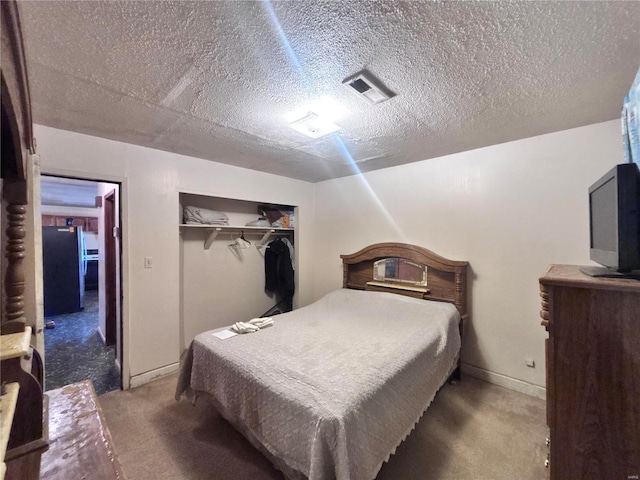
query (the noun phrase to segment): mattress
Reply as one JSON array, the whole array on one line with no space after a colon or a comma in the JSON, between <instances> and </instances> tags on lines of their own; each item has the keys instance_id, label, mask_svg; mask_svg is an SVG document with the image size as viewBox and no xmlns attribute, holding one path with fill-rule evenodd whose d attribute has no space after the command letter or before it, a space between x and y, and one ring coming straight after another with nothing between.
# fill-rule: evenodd
<instances>
[{"instance_id":1,"label":"mattress","mask_svg":"<svg viewBox=\"0 0 640 480\"><path fill-rule=\"evenodd\" d=\"M274 317L274 326L259 331L222 340L212 335L217 331L204 332L194 339L183 361L176 396L208 392L221 413L257 447L267 455L288 478L371 480L415 425L455 366L460 347L458 311L452 304L421 300L389 293L339 289L306 307Z\"/></svg>"}]
</instances>

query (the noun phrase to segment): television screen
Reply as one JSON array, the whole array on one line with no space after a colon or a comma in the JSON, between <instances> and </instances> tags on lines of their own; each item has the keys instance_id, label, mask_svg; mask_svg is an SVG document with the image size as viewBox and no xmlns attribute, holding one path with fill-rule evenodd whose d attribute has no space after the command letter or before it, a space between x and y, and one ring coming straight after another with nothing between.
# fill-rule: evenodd
<instances>
[{"instance_id":1,"label":"television screen","mask_svg":"<svg viewBox=\"0 0 640 480\"><path fill-rule=\"evenodd\" d=\"M640 269L640 170L635 163L619 164L608 172L589 188L590 250L590 259L607 268L585 267L582 271L592 276L613 277L617 276L640 277L640 272L632 272Z\"/></svg>"},{"instance_id":2,"label":"television screen","mask_svg":"<svg viewBox=\"0 0 640 480\"><path fill-rule=\"evenodd\" d=\"M616 206L615 202L610 200L617 198L615 179L609 178L604 184L592 192L590 197L591 213L591 248L611 252L616 251L617 247Z\"/></svg>"}]
</instances>

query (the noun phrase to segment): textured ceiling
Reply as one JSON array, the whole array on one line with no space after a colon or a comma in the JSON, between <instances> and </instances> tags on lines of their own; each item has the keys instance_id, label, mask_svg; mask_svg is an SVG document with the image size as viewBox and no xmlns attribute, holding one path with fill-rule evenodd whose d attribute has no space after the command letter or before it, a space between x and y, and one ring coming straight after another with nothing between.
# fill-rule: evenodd
<instances>
[{"instance_id":1,"label":"textured ceiling","mask_svg":"<svg viewBox=\"0 0 640 480\"><path fill-rule=\"evenodd\" d=\"M314 182L551 132L618 118L623 99L640 65L640 2L425 2L319 0L278 2L206 1L76 2L20 2L35 122L42 124ZM313 140L289 128L288 123L329 102L324 97L329 95L345 111L334 121L343 127L338 134ZM397 96L386 102L372 106L341 84L342 80L366 67Z\"/></svg>"}]
</instances>

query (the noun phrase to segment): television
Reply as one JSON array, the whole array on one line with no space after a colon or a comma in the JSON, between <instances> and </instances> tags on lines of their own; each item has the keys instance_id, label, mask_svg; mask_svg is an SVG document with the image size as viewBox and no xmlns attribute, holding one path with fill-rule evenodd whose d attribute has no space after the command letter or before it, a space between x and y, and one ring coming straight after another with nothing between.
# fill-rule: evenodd
<instances>
[{"instance_id":1,"label":"television","mask_svg":"<svg viewBox=\"0 0 640 480\"><path fill-rule=\"evenodd\" d=\"M596 277L612 277L640 279L640 171L636 162L616 165L589 188L590 252L590 259L604 267L580 267L583 273Z\"/></svg>"}]
</instances>

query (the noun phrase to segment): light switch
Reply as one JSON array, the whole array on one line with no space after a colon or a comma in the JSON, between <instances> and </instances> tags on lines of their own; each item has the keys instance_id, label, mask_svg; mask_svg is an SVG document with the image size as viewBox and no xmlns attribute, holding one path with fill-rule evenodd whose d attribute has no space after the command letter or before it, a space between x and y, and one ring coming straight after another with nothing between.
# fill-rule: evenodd
<instances>
[{"instance_id":1,"label":"light switch","mask_svg":"<svg viewBox=\"0 0 640 480\"><path fill-rule=\"evenodd\" d=\"M145 257L144 260L144 267L145 269L149 269L153 267L153 261L152 257Z\"/></svg>"}]
</instances>

